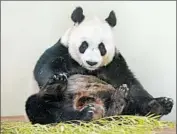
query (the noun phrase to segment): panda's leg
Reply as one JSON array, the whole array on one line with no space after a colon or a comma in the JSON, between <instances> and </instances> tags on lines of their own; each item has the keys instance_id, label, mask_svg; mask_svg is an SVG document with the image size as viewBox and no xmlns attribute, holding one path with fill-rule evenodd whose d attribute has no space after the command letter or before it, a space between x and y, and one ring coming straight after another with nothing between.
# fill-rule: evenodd
<instances>
[{"instance_id":1,"label":"panda's leg","mask_svg":"<svg viewBox=\"0 0 177 134\"><path fill-rule=\"evenodd\" d=\"M172 98L162 97L158 97L160 98L155 98L155 99L163 108L163 115L166 115L170 113L173 107L174 103Z\"/></svg>"},{"instance_id":2,"label":"panda's leg","mask_svg":"<svg viewBox=\"0 0 177 134\"><path fill-rule=\"evenodd\" d=\"M162 116L167 114L170 113L171 110L173 106L173 103L170 98L168 99L164 98L166 97L155 98L148 93L147 91L137 84L133 86L128 87L130 88L130 96L128 100L131 101L128 109L134 109L131 111L133 111L138 114L143 115L143 116L151 113L156 115L160 115Z\"/></svg>"},{"instance_id":3,"label":"panda's leg","mask_svg":"<svg viewBox=\"0 0 177 134\"><path fill-rule=\"evenodd\" d=\"M70 104L60 101L62 102L54 101L53 102L51 101L45 100L38 96L38 94L34 94L27 99L26 104L26 112L29 119L32 123L33 124L37 123L41 124L45 124L56 123L63 121L76 120L83 120L87 121L92 120L94 113L94 106L90 105L89 105L80 111L75 110L72 106L72 104Z\"/></svg>"},{"instance_id":4,"label":"panda's leg","mask_svg":"<svg viewBox=\"0 0 177 134\"><path fill-rule=\"evenodd\" d=\"M64 62L63 58L55 58L52 60L45 64L41 64L40 62L36 64L34 71L34 77L38 84L41 90L46 89L50 92L57 92L59 94L66 90L67 84L67 78L70 76L65 68L67 68L63 65L65 65L65 60Z\"/></svg>"},{"instance_id":5,"label":"panda's leg","mask_svg":"<svg viewBox=\"0 0 177 134\"><path fill-rule=\"evenodd\" d=\"M31 96L27 99L26 103L26 107L25 105L26 109L25 109L29 120L30 120L32 124L38 123L41 124L45 124L54 123L58 122L59 118L58 117L60 116L60 112L61 112L59 108L56 107L51 105L52 104L49 104L39 97L38 94L35 94ZM53 104L54 106L54 103Z\"/></svg>"},{"instance_id":6,"label":"panda's leg","mask_svg":"<svg viewBox=\"0 0 177 134\"><path fill-rule=\"evenodd\" d=\"M165 97L156 98L142 97L143 96L137 98L133 98L133 105L137 105L137 109L136 107L135 112L138 108L139 110L139 114L144 116L150 114L154 114L155 116L158 115L159 117L163 117L161 116L166 115L171 112L172 106L173 108L173 103L171 99L165 99Z\"/></svg>"}]
</instances>

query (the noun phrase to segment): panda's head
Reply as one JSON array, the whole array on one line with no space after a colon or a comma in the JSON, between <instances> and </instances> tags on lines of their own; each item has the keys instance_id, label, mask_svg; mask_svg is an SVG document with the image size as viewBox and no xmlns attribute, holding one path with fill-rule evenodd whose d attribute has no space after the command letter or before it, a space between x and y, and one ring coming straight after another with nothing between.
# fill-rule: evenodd
<instances>
[{"instance_id":1,"label":"panda's head","mask_svg":"<svg viewBox=\"0 0 177 134\"><path fill-rule=\"evenodd\" d=\"M99 68L100 67L105 66L111 62L115 54L116 49L116 45L115 45L112 32L112 28L116 25L116 18L115 14L112 10L106 19L100 20L99 18L95 17L91 19L88 19L84 17L83 11L81 7L77 7L73 12L71 16L71 18L75 24L72 28L68 29L61 39L61 41L64 45L68 47L71 57L80 64L80 65L89 70L95 70Z\"/></svg>"}]
</instances>

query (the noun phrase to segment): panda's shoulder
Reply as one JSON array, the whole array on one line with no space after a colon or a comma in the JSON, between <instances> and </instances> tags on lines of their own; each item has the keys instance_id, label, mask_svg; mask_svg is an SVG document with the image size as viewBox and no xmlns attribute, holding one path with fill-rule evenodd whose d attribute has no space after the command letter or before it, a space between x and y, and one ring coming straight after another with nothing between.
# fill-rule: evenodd
<instances>
[{"instance_id":1,"label":"panda's shoulder","mask_svg":"<svg viewBox=\"0 0 177 134\"><path fill-rule=\"evenodd\" d=\"M52 63L49 61L54 61L52 60L59 58L57 57L62 57L62 59L67 59L68 57L68 48L64 46L64 45L60 43L60 39L57 43L52 46L48 48L42 53L40 57L37 61L36 66L35 64L35 69L33 70L37 70L41 68L42 66L43 68L43 65L47 63Z\"/></svg>"},{"instance_id":2,"label":"panda's shoulder","mask_svg":"<svg viewBox=\"0 0 177 134\"><path fill-rule=\"evenodd\" d=\"M44 53L53 56L51 55L56 56L60 56L68 54L68 48L62 44L60 40L52 46L50 48L46 49Z\"/></svg>"},{"instance_id":3,"label":"panda's shoulder","mask_svg":"<svg viewBox=\"0 0 177 134\"><path fill-rule=\"evenodd\" d=\"M45 50L42 54L39 60L40 61L52 59L56 57L63 57L68 56L68 48L63 45L60 41L59 39L59 41L50 47Z\"/></svg>"},{"instance_id":4,"label":"panda's shoulder","mask_svg":"<svg viewBox=\"0 0 177 134\"><path fill-rule=\"evenodd\" d=\"M118 64L120 66L118 67L122 67L126 68L124 67L128 68L127 62L126 61L123 55L119 52L115 52L115 54L112 60L109 65L110 65L114 68L115 66L116 68Z\"/></svg>"},{"instance_id":5,"label":"panda's shoulder","mask_svg":"<svg viewBox=\"0 0 177 134\"><path fill-rule=\"evenodd\" d=\"M134 75L128 65L123 55L119 52L117 53L115 53L115 55L113 59L110 63L110 64L106 66L107 73L110 75L115 75L115 71L111 71L114 70L116 70L117 73L122 75L118 77L120 78L129 77L133 78L134 76Z\"/></svg>"}]
</instances>

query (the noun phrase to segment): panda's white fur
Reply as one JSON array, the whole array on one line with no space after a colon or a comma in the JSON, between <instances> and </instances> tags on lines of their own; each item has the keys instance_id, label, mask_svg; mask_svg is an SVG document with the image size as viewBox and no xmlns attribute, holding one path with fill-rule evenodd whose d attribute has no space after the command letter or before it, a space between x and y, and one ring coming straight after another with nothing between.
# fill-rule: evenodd
<instances>
[{"instance_id":1,"label":"panda's white fur","mask_svg":"<svg viewBox=\"0 0 177 134\"><path fill-rule=\"evenodd\" d=\"M99 18L95 17L90 19L85 20L81 23L79 25L75 25L71 28L69 28L63 36L62 35L61 41L65 46L69 46L69 52L73 59L77 61L80 65L89 70L94 70L102 66L105 66L111 62L115 54L116 48L115 49L116 46L114 40L113 34L112 27L110 27L108 23L104 20L100 20ZM85 52L83 54L79 52L79 48L81 44L83 41L87 41L89 45ZM101 42L104 43L106 50L106 55L102 56L101 56L98 46ZM96 62L98 63L94 66L91 66L86 63L86 61Z\"/></svg>"}]
</instances>

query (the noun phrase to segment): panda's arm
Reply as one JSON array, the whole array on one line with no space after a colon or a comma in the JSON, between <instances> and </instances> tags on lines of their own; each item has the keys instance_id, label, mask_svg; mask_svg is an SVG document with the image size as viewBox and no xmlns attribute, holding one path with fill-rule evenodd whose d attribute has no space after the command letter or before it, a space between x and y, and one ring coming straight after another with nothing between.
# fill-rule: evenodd
<instances>
[{"instance_id":1,"label":"panda's arm","mask_svg":"<svg viewBox=\"0 0 177 134\"><path fill-rule=\"evenodd\" d=\"M44 87L46 85L53 87L64 86L60 84L64 84L68 81L66 81L66 77L68 69L68 64L66 63L68 58L68 49L59 42L53 46L45 51L41 56L37 62L34 69L34 77L38 84L40 88ZM55 84L58 83L58 85Z\"/></svg>"},{"instance_id":2,"label":"panda's arm","mask_svg":"<svg viewBox=\"0 0 177 134\"><path fill-rule=\"evenodd\" d=\"M41 123L39 124L44 124L57 123L62 121L81 120L86 120L84 121L92 120L94 111L93 106L90 106L86 107L80 111L77 110L73 108L73 105L71 101L69 100L60 101L60 102L57 101L52 97L50 101L49 101L42 97L39 97L39 94L36 94L32 95L27 99L25 107L26 112L29 119L32 123L32 124Z\"/></svg>"}]
</instances>

